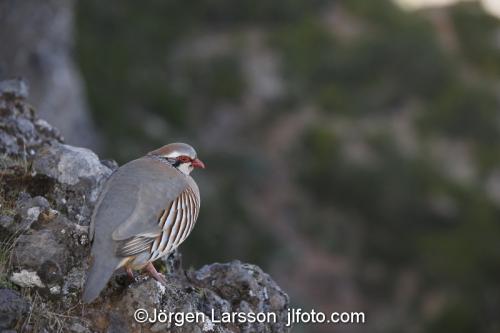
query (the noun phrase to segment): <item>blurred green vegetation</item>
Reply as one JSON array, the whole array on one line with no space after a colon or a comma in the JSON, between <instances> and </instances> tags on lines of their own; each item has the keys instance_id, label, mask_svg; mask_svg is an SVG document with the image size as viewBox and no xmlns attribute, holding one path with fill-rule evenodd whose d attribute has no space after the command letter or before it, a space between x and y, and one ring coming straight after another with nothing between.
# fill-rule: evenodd
<instances>
[{"instance_id":1,"label":"blurred green vegetation","mask_svg":"<svg viewBox=\"0 0 500 333\"><path fill-rule=\"evenodd\" d=\"M471 140L484 145L498 144L500 136L499 128L494 121L497 114L498 99L496 97L487 86L478 86L462 82L459 84L455 83L449 85L447 89L437 96L433 103L429 105L429 110L422 118L422 130L438 131L454 138Z\"/></svg>"},{"instance_id":2,"label":"blurred green vegetation","mask_svg":"<svg viewBox=\"0 0 500 333\"><path fill-rule=\"evenodd\" d=\"M461 51L467 62L478 70L480 70L482 75L494 77L500 75L500 40L498 28L498 19L487 14L478 6L465 5L455 6L451 12L453 22L457 30L457 33L461 47Z\"/></svg>"},{"instance_id":3,"label":"blurred green vegetation","mask_svg":"<svg viewBox=\"0 0 500 333\"><path fill-rule=\"evenodd\" d=\"M182 62L187 86L180 92L173 87L172 81L173 67L168 65L178 42L210 29L217 31L228 29L237 29L242 26L259 23L270 25L300 20L306 12L311 12L325 2L321 0L309 1L305 0L257 2L247 0L236 3L226 0L204 1L194 4L182 1L152 1L147 4L131 1L112 1L103 7L101 1L92 0L79 3L77 14L77 56L87 83L87 90L97 124L105 132L108 149L120 146L121 140L149 140L149 136L137 124L136 114L143 108L159 115L174 126L172 136L177 136L176 130L182 130L185 137L193 136L192 127L188 126L187 101L194 94L204 96L213 101L223 98L238 99L245 85L240 76L237 57L224 56L207 63ZM115 158L124 161L140 152L113 148Z\"/></svg>"},{"instance_id":4,"label":"blurred green vegetation","mask_svg":"<svg viewBox=\"0 0 500 333\"><path fill-rule=\"evenodd\" d=\"M305 238L326 251L346 257L356 269L354 280L367 299L376 304L392 304L393 289L401 272L410 269L418 272L419 283L410 314L428 332L500 332L500 291L500 205L487 190L489 176L500 168L500 149L498 79L500 72L499 20L484 13L476 3L461 3L446 10L458 43L458 50L448 50L438 37L437 27L425 13L404 12L389 1L350 0L341 3L342 10L354 18L362 31L347 39L325 23L323 15L335 1L203 1L196 3L177 1L153 1L149 3L79 1L77 54L83 71L95 119L106 135L109 155L123 162L144 152L145 148L184 137L206 149L200 153L209 160L202 214L195 233L183 249L192 264L204 263L206 258L221 260L240 259L272 267L293 244L285 244L254 221L257 217L247 200L249 191L259 192L262 185L272 181L266 162L278 155L288 167L300 199L289 222ZM243 70L246 59L241 46L245 29L263 32L267 46L278 56L285 92L278 102L262 104L262 116L247 120L243 105L249 86ZM210 124L221 107L231 104L246 125L235 134L232 153L219 151L206 143L200 133ZM266 134L285 119L299 113L307 105L317 111L315 119L296 134L301 144L292 143L282 152L267 153ZM474 176L470 179L455 178L450 169L464 156L434 156L433 149L438 139L468 147ZM185 43L210 33L230 36L229 51L213 56L192 53ZM402 138L393 130L393 121L404 114L410 114L409 125L415 149L401 149ZM161 138L150 135L146 126L140 126L144 112L160 117L169 126ZM424 316L424 296L433 293L447 295L443 307L431 318ZM348 143L352 135L370 153L367 162L352 159ZM364 268L376 264L384 273L378 279L366 276ZM395 331L405 331L402 323Z\"/></svg>"},{"instance_id":5,"label":"blurred green vegetation","mask_svg":"<svg viewBox=\"0 0 500 333\"><path fill-rule=\"evenodd\" d=\"M403 17L399 20L385 20L387 13L394 12L394 6L384 2L374 2L376 6L368 5L369 11L387 25L382 27L379 23L361 36L353 40L343 41L336 38L322 25L316 19L305 20L299 24L292 24L278 31L272 41L282 50L285 62L285 70L294 84L295 92L299 92L317 101L327 111L336 113L341 112L355 116L366 113L391 111L391 107L409 98L434 98L442 86L450 83L455 78L449 63L436 43L432 30L426 21L413 15L399 13ZM346 3L358 10L363 7L355 1ZM376 7L377 11L372 11L372 7Z\"/></svg>"}]
</instances>

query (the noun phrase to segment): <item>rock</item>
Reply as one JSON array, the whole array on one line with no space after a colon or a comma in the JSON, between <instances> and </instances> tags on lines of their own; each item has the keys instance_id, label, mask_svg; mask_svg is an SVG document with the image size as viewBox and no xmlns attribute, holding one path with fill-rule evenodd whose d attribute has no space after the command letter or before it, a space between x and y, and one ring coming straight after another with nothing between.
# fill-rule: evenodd
<instances>
[{"instance_id":1,"label":"rock","mask_svg":"<svg viewBox=\"0 0 500 333\"><path fill-rule=\"evenodd\" d=\"M22 320L29 310L30 306L28 302L17 292L9 289L0 289L0 329L4 333L6 329L13 328L18 320Z\"/></svg>"},{"instance_id":2,"label":"rock","mask_svg":"<svg viewBox=\"0 0 500 333\"><path fill-rule=\"evenodd\" d=\"M31 106L23 100L27 91L27 85L22 81L14 80L8 81L0 81L0 153L26 161L32 159L38 149L43 146L55 142L62 142L63 139L58 131L47 123L37 118Z\"/></svg>"},{"instance_id":3,"label":"rock","mask_svg":"<svg viewBox=\"0 0 500 333\"><path fill-rule=\"evenodd\" d=\"M131 331L128 329L127 322L124 317L120 314L116 312L111 312L109 316L109 324L106 333L127 333Z\"/></svg>"},{"instance_id":4,"label":"rock","mask_svg":"<svg viewBox=\"0 0 500 333\"><path fill-rule=\"evenodd\" d=\"M65 277L63 286L62 291L63 294L66 295L70 293L74 293L76 297L80 295L77 295L83 287L83 282L85 278L85 273L82 267L74 267Z\"/></svg>"},{"instance_id":5,"label":"rock","mask_svg":"<svg viewBox=\"0 0 500 333\"><path fill-rule=\"evenodd\" d=\"M66 294L76 288L81 288L81 282L83 274L83 262L89 251L87 243L81 240L87 238L87 228L82 227L70 221L62 214L58 214L51 219L45 220L39 220L25 233L19 236L13 250L12 261L12 266L16 271L25 270L34 271L40 279L42 284L35 284L36 287L49 289L46 291L53 295Z\"/></svg>"},{"instance_id":6,"label":"rock","mask_svg":"<svg viewBox=\"0 0 500 333\"><path fill-rule=\"evenodd\" d=\"M55 179L60 183L68 185L75 185L83 180L95 180L97 183L102 177L110 174L110 169L102 165L96 154L88 149L75 147L63 144L56 144L39 153L39 157L34 160L34 171L45 175ZM95 183L90 185L96 185Z\"/></svg>"},{"instance_id":7,"label":"rock","mask_svg":"<svg viewBox=\"0 0 500 333\"><path fill-rule=\"evenodd\" d=\"M41 213L48 210L50 207L49 203L45 197L39 196L32 198L29 194L25 192L21 192L16 203L16 210L18 214L21 219L21 223L11 228L10 232L15 232L21 230L25 230L29 229L33 222L37 221Z\"/></svg>"},{"instance_id":8,"label":"rock","mask_svg":"<svg viewBox=\"0 0 500 333\"><path fill-rule=\"evenodd\" d=\"M69 328L69 331L75 333L90 333L90 330L82 324L78 322L74 322Z\"/></svg>"},{"instance_id":9,"label":"rock","mask_svg":"<svg viewBox=\"0 0 500 333\"><path fill-rule=\"evenodd\" d=\"M51 287L50 286L49 290L51 294L57 295L61 293L61 287L57 285L55 285Z\"/></svg>"},{"instance_id":10,"label":"rock","mask_svg":"<svg viewBox=\"0 0 500 333\"><path fill-rule=\"evenodd\" d=\"M64 265L69 253L68 253L66 248L58 241L55 234L49 230L44 229L42 230L30 230L28 234L23 234L18 239L13 254L13 258L14 266L33 269L40 272L42 266L48 262L52 262L54 266L61 270L61 264ZM43 243L43 247L39 245Z\"/></svg>"},{"instance_id":11,"label":"rock","mask_svg":"<svg viewBox=\"0 0 500 333\"><path fill-rule=\"evenodd\" d=\"M3 229L7 231L11 230L14 223L14 219L12 216L6 215L1 215L0 218L0 230Z\"/></svg>"},{"instance_id":12,"label":"rock","mask_svg":"<svg viewBox=\"0 0 500 333\"><path fill-rule=\"evenodd\" d=\"M74 147L63 144L55 143L38 151L38 155L33 162L33 171L37 174L45 176L55 181L55 187L51 197L56 204L56 209L67 213L68 217L88 225L88 221L92 211L93 206L97 200L101 185L106 178L110 175L112 171L101 163L96 154L87 149Z\"/></svg>"},{"instance_id":13,"label":"rock","mask_svg":"<svg viewBox=\"0 0 500 333\"><path fill-rule=\"evenodd\" d=\"M196 284L208 289L212 290L219 296L231 305L231 311L236 312L247 312L250 310L256 313L260 312L267 313L275 313L277 318L276 323L255 323L248 326L250 332L286 332L291 328L285 327L287 312L289 305L289 298L273 280L257 266L243 263L239 261L235 261L225 264L214 264L205 266L193 274ZM217 303L208 305L215 308Z\"/></svg>"},{"instance_id":14,"label":"rock","mask_svg":"<svg viewBox=\"0 0 500 333\"><path fill-rule=\"evenodd\" d=\"M24 81L20 79L14 79L10 80L0 81L0 95L6 95L10 97L17 98L27 98L28 96L28 86L25 81Z\"/></svg>"},{"instance_id":15,"label":"rock","mask_svg":"<svg viewBox=\"0 0 500 333\"><path fill-rule=\"evenodd\" d=\"M216 264L208 265L186 276L182 270L167 277L170 285L164 286L149 278L141 278L126 289L123 296L117 301L109 301L108 306L124 314L124 319L129 321L128 327L132 327L133 331L143 329L159 332L167 330L171 332L202 332L206 331L223 332L234 332L236 326L238 332L288 332L289 328L285 326L287 311L289 304L288 296L280 289L272 279L257 266L234 261L226 264ZM168 313L202 313L203 321L192 323L185 322L181 327L172 322L140 323L131 320L138 309L145 309L151 318L158 315L160 309ZM276 317L276 322L254 323L220 323L223 314L233 312L274 313ZM212 321L212 315L216 320ZM176 259L180 258L177 253Z\"/></svg>"},{"instance_id":16,"label":"rock","mask_svg":"<svg viewBox=\"0 0 500 333\"><path fill-rule=\"evenodd\" d=\"M10 280L15 284L21 287L29 288L36 287L43 288L45 287L37 273L38 272L32 271L22 270L19 272L14 272L11 277Z\"/></svg>"}]
</instances>

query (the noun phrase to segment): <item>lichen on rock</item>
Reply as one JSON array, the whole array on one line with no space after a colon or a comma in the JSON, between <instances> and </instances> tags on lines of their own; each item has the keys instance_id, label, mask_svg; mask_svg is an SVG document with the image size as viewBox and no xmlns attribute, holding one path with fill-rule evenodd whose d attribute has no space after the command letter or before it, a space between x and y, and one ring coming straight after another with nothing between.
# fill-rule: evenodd
<instances>
[{"instance_id":1,"label":"lichen on rock","mask_svg":"<svg viewBox=\"0 0 500 333\"><path fill-rule=\"evenodd\" d=\"M91 214L101 187L116 167L116 163L100 160L95 153L87 149L66 145L56 129L37 117L32 107L25 100L28 88L20 80L0 84L0 153L3 157L0 166L2 188L0 206L0 286L9 286L0 290L0 329L16 329L29 332L58 330L68 332L163 332L287 332L291 329L285 326L289 298L272 279L257 266L236 261L228 263L207 265L198 270L185 271L182 267L180 253L175 252L163 260L169 285L165 286L141 274L133 281L123 272L118 271L94 303L85 306L79 301L88 264L90 249L88 229ZM172 322L140 323L134 320L134 312L140 308L147 309L151 315L156 311L203 314L203 322L185 323L181 327ZM225 323L214 320L226 312L262 312L275 314L277 320L268 322ZM33 315L23 316L28 310Z\"/></svg>"}]
</instances>

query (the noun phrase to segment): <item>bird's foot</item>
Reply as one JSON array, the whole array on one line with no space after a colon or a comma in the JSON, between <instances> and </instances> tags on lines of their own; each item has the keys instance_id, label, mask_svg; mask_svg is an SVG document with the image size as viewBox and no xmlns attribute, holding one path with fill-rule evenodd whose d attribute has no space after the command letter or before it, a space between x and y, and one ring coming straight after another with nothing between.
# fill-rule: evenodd
<instances>
[{"instance_id":1,"label":"bird's foot","mask_svg":"<svg viewBox=\"0 0 500 333\"><path fill-rule=\"evenodd\" d=\"M185 287L183 285L176 282L174 278L174 280L171 279L167 284L167 280L164 274L158 272L155 268L152 263L148 263L145 267L145 268L152 277L163 285L166 286L170 286L168 287L177 289L181 290Z\"/></svg>"},{"instance_id":2,"label":"bird's foot","mask_svg":"<svg viewBox=\"0 0 500 333\"><path fill-rule=\"evenodd\" d=\"M130 267L127 267L126 270L128 277L133 281L135 281L135 277L133 271Z\"/></svg>"},{"instance_id":3,"label":"bird's foot","mask_svg":"<svg viewBox=\"0 0 500 333\"><path fill-rule=\"evenodd\" d=\"M167 285L167 282L165 276L157 271L151 262L149 262L146 266L145 268L153 278L159 282L164 285Z\"/></svg>"},{"instance_id":4,"label":"bird's foot","mask_svg":"<svg viewBox=\"0 0 500 333\"><path fill-rule=\"evenodd\" d=\"M158 273L157 277L154 277L157 281L164 285L167 285L167 280L164 274L160 273Z\"/></svg>"}]
</instances>

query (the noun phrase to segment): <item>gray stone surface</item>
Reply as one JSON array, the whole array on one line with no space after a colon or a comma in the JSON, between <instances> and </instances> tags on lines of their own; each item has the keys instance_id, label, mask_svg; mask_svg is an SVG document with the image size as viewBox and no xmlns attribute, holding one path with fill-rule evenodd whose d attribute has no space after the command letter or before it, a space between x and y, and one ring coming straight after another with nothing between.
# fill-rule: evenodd
<instances>
[{"instance_id":1,"label":"gray stone surface","mask_svg":"<svg viewBox=\"0 0 500 333\"><path fill-rule=\"evenodd\" d=\"M14 223L14 219L12 216L6 215L1 215L0 218L0 230L2 229L6 231L10 230L12 227Z\"/></svg>"},{"instance_id":2,"label":"gray stone surface","mask_svg":"<svg viewBox=\"0 0 500 333\"><path fill-rule=\"evenodd\" d=\"M28 301L23 298L18 292L8 289L0 289L0 329L3 333L7 329L13 328L19 320L22 320L23 316L26 315L30 307Z\"/></svg>"},{"instance_id":3,"label":"gray stone surface","mask_svg":"<svg viewBox=\"0 0 500 333\"><path fill-rule=\"evenodd\" d=\"M62 142L62 137L58 130L36 116L32 107L24 99L26 92L26 84L22 81L16 80L0 81L0 154L5 154L19 159L26 160L32 159L37 150L43 145L48 143L57 141Z\"/></svg>"},{"instance_id":4,"label":"gray stone surface","mask_svg":"<svg viewBox=\"0 0 500 333\"><path fill-rule=\"evenodd\" d=\"M80 148L58 143L55 143L40 150L33 162L33 173L50 178L54 183L53 191L48 196L55 204L55 208L64 212L72 219L77 221L80 224L88 224L92 209L98 197L100 187L112 171L101 163L96 154L89 150L84 148Z\"/></svg>"},{"instance_id":5,"label":"gray stone surface","mask_svg":"<svg viewBox=\"0 0 500 333\"><path fill-rule=\"evenodd\" d=\"M9 95L14 98L27 98L28 96L28 86L26 82L20 79L12 79L10 80L0 81L0 93L2 94Z\"/></svg>"}]
</instances>

